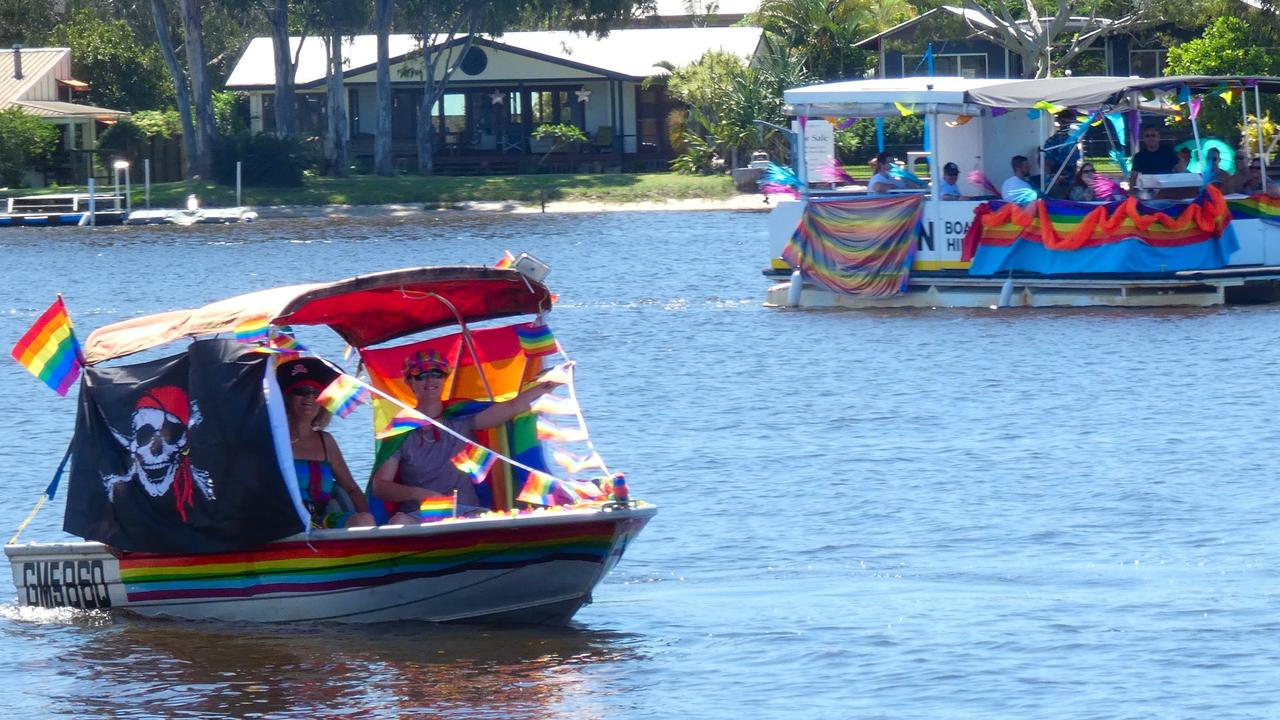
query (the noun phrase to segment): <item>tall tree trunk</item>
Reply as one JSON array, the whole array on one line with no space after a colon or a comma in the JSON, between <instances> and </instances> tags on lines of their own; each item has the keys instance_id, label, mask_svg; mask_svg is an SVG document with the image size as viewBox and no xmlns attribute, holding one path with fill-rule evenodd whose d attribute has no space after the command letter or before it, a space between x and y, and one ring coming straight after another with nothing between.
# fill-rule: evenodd
<instances>
[{"instance_id":1,"label":"tall tree trunk","mask_svg":"<svg viewBox=\"0 0 1280 720\"><path fill-rule=\"evenodd\" d=\"M203 20L200 0L180 0L185 32L185 44L195 112L196 132L196 157L195 168L199 177L209 178L212 170L212 153L216 138L216 133L211 90L203 45Z\"/></svg>"},{"instance_id":2,"label":"tall tree trunk","mask_svg":"<svg viewBox=\"0 0 1280 720\"><path fill-rule=\"evenodd\" d=\"M434 116L433 111L436 100L435 82L429 67L427 71L427 78L424 82L424 90L418 113L417 136L418 172L427 176L434 173L434 156L435 134L432 121Z\"/></svg>"},{"instance_id":3,"label":"tall tree trunk","mask_svg":"<svg viewBox=\"0 0 1280 720\"><path fill-rule=\"evenodd\" d=\"M197 174L196 165L196 140L187 77L178 61L168 26L168 13L161 0L151 0L151 8L157 36L165 63L172 77L174 83L176 103L180 118L182 130L182 143L184 158L184 177L191 179Z\"/></svg>"},{"instance_id":4,"label":"tall tree trunk","mask_svg":"<svg viewBox=\"0 0 1280 720\"><path fill-rule=\"evenodd\" d=\"M389 36L392 5L392 0L376 0L375 11L375 24L377 39L377 62L376 73L377 107L374 147L374 161L375 171L378 175L389 176L394 174L392 154L391 121L391 93L389 63Z\"/></svg>"},{"instance_id":5,"label":"tall tree trunk","mask_svg":"<svg viewBox=\"0 0 1280 720\"><path fill-rule=\"evenodd\" d=\"M347 116L342 57L342 34L336 33L325 39L329 50L328 70L326 84L328 127L328 145L331 175L344 177L348 174L349 158L349 129Z\"/></svg>"},{"instance_id":6,"label":"tall tree trunk","mask_svg":"<svg viewBox=\"0 0 1280 720\"><path fill-rule=\"evenodd\" d=\"M272 0L273 4L267 11L267 17L271 27L275 73L275 96L274 100L275 130L277 135L283 137L297 134L296 100L294 78L296 67L291 54L288 25L288 0Z\"/></svg>"}]
</instances>

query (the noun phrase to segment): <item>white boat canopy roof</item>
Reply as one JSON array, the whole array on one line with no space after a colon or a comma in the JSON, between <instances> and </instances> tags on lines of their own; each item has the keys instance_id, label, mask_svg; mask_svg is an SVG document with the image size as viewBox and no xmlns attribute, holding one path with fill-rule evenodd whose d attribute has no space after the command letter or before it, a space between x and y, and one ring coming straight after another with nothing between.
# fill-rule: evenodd
<instances>
[{"instance_id":1,"label":"white boat canopy roof","mask_svg":"<svg viewBox=\"0 0 1280 720\"><path fill-rule=\"evenodd\" d=\"M978 115L983 108L1026 109L1046 101L1054 105L1079 108L1131 108L1134 94L1150 91L1165 92L1185 87L1202 92L1226 86L1254 88L1266 93L1280 93L1280 78L1236 76L1172 76L1162 78L1074 77L1022 80L994 79L971 79L955 77L920 77L847 81L797 88L784 92L784 100L790 113L797 116L882 117L900 115L898 104L923 112Z\"/></svg>"}]
</instances>

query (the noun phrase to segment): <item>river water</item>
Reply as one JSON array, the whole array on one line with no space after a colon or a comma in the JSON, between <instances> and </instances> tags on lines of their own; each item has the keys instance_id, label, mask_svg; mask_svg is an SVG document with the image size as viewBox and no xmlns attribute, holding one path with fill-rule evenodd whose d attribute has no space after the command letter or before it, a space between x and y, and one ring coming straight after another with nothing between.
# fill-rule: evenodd
<instances>
[{"instance_id":1,"label":"river water","mask_svg":"<svg viewBox=\"0 0 1280 720\"><path fill-rule=\"evenodd\" d=\"M579 366L579 394L598 447L613 468L627 471L633 494L660 505L659 514L568 629L496 629L419 625L361 628L205 624L18 609L10 582L0 583L0 706L11 716L106 717L797 718L1271 718L1280 716L1280 576L1277 563L1277 348L1280 308L1265 307L1177 310L807 312L764 309L765 215L752 213L616 213L571 215L439 215L401 219L267 221L242 227L15 229L0 234L0 345L8 347L60 291L81 333L125 317L198 304L263 287L414 265L494 262L505 248L534 253L553 266L548 282L561 298L549 322ZM1 528L16 528L49 480L69 437L75 407L7 361L0 364ZM369 428L358 413L335 430L357 477L368 472ZM23 539L61 540L62 496L38 516ZM338 353L341 342L321 331L302 338L320 351Z\"/></svg>"}]
</instances>

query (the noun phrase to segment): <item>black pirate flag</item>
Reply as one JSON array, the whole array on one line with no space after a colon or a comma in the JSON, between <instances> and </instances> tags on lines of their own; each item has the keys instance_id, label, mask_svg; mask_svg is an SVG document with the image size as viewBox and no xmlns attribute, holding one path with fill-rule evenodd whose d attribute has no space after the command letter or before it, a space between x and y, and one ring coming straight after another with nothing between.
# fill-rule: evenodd
<instances>
[{"instance_id":1,"label":"black pirate flag","mask_svg":"<svg viewBox=\"0 0 1280 720\"><path fill-rule=\"evenodd\" d=\"M223 339L194 342L184 354L133 366L86 369L81 387L64 531L125 550L173 553L216 552L254 547L304 530L277 462L262 385L268 357L243 344Z\"/></svg>"}]
</instances>

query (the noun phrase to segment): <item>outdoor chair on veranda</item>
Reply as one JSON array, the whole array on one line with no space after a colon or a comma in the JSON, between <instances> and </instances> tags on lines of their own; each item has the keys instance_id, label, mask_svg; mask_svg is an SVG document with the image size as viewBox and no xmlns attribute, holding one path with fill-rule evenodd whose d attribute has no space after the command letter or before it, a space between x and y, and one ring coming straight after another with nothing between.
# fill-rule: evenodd
<instances>
[{"instance_id":1,"label":"outdoor chair on veranda","mask_svg":"<svg viewBox=\"0 0 1280 720\"><path fill-rule=\"evenodd\" d=\"M613 151L614 139L614 132L612 126L601 126L597 130L590 142L589 147L591 151L605 153Z\"/></svg>"}]
</instances>

